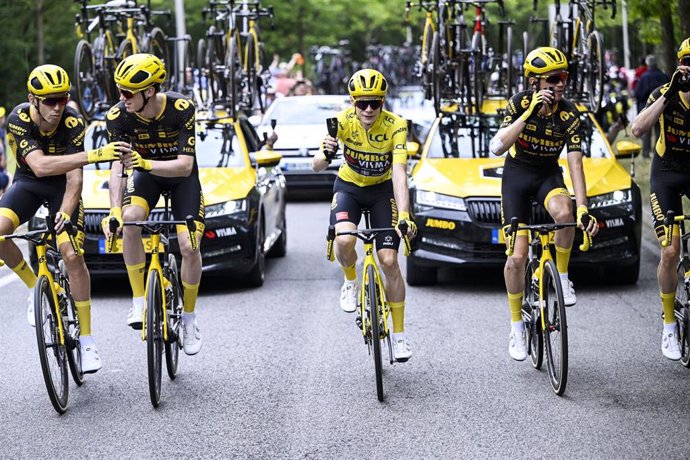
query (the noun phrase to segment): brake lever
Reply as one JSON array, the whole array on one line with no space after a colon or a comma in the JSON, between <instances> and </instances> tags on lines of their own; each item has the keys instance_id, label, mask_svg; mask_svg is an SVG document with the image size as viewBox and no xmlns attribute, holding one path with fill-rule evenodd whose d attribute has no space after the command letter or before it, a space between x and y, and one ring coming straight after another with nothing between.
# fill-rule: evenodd
<instances>
[{"instance_id":1,"label":"brake lever","mask_svg":"<svg viewBox=\"0 0 690 460\"><path fill-rule=\"evenodd\" d=\"M187 215L185 219L185 223L188 230L188 234L193 251L196 252L198 245L196 237L196 223L191 215Z\"/></svg>"}]
</instances>

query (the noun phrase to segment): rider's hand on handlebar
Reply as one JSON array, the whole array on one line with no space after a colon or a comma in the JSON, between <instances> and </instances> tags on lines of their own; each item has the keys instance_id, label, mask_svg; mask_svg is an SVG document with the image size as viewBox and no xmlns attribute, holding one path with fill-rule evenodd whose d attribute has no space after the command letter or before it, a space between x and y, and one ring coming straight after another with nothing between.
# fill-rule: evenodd
<instances>
[{"instance_id":1,"label":"rider's hand on handlebar","mask_svg":"<svg viewBox=\"0 0 690 460\"><path fill-rule=\"evenodd\" d=\"M322 151L325 157L327 162L330 163L335 157L338 151L339 147L337 139L336 139L329 135L326 135L322 144Z\"/></svg>"},{"instance_id":2,"label":"rider's hand on handlebar","mask_svg":"<svg viewBox=\"0 0 690 460\"><path fill-rule=\"evenodd\" d=\"M110 239L111 235L112 235L110 231L109 224L111 218L114 217L118 222L118 226L117 233L121 234L123 223L122 216L122 212L120 207L114 207L110 209L110 214L102 219L101 224L106 239Z\"/></svg>"},{"instance_id":3,"label":"rider's hand on handlebar","mask_svg":"<svg viewBox=\"0 0 690 460\"><path fill-rule=\"evenodd\" d=\"M404 221L407 223L407 233L406 235L408 239L412 239L416 236L417 232L417 227L414 221L410 217L409 212L400 211L399 216L398 223L396 226L396 230L398 234L402 239L403 235L400 229L400 223Z\"/></svg>"},{"instance_id":4,"label":"rider's hand on handlebar","mask_svg":"<svg viewBox=\"0 0 690 460\"><path fill-rule=\"evenodd\" d=\"M54 228L56 233L61 233L65 228L64 229L65 225L66 222L70 222L70 216L66 213L62 211L60 211L56 214L55 219L55 226Z\"/></svg>"},{"instance_id":5,"label":"rider's hand on handlebar","mask_svg":"<svg viewBox=\"0 0 690 460\"><path fill-rule=\"evenodd\" d=\"M592 236L595 236L599 229L597 219L589 213L587 207L583 205L579 205L577 209L577 219L578 227L582 230L584 230ZM589 217L589 221L586 226L583 221L583 217L586 215Z\"/></svg>"}]
</instances>

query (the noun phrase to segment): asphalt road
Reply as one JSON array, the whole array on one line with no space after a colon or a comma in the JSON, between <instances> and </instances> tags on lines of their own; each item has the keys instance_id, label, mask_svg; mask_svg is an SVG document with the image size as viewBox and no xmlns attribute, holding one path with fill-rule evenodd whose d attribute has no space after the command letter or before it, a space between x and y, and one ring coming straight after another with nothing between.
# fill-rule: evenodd
<instances>
[{"instance_id":1,"label":"asphalt road","mask_svg":"<svg viewBox=\"0 0 690 460\"><path fill-rule=\"evenodd\" d=\"M162 457L283 458L562 457L616 458L689 457L687 437L690 403L684 396L690 384L690 370L663 358L660 349L661 318L655 275L657 256L654 246L645 243L641 277L636 287L612 287L597 279L575 278L579 304L569 310L570 372L565 397L553 395L545 371L535 371L528 362L513 362L507 353L509 317L501 271L446 271L437 287L408 288L407 328L414 355L407 364L384 365L385 402L376 400L372 363L351 315L341 312L337 304L341 279L339 268L324 259L328 202L295 202L288 204L289 244L286 258L269 260L266 283L261 289L245 289L218 279L203 279L198 317L204 340L202 352L194 357L181 356L178 378L172 383L164 373L161 406L153 410L148 397L145 344L125 323L129 290L126 283L94 282L93 329L105 366L79 389L71 385L69 408L63 417L54 412L46 394L36 350L34 330L25 323L26 291L18 281L8 282L9 269L0 269L4 325L0 334L0 458L158 458Z\"/></svg>"}]
</instances>

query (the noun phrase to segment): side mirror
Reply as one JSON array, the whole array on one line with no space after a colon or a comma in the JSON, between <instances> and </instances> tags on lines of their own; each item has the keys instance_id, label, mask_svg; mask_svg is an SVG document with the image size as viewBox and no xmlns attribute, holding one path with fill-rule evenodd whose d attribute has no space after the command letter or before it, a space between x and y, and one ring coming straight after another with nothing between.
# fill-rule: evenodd
<instances>
[{"instance_id":1,"label":"side mirror","mask_svg":"<svg viewBox=\"0 0 690 460\"><path fill-rule=\"evenodd\" d=\"M616 153L615 154L616 158L620 159L625 158L630 158L637 157L641 151L641 146L635 142L623 140L615 144Z\"/></svg>"},{"instance_id":2,"label":"side mirror","mask_svg":"<svg viewBox=\"0 0 690 460\"><path fill-rule=\"evenodd\" d=\"M272 168L278 165L282 158L282 154L278 153L273 150L262 150L250 154L250 158L253 165L259 167Z\"/></svg>"},{"instance_id":3,"label":"side mirror","mask_svg":"<svg viewBox=\"0 0 690 460\"><path fill-rule=\"evenodd\" d=\"M407 141L407 144L408 158L414 158L419 156L420 145L418 142L412 141Z\"/></svg>"},{"instance_id":4,"label":"side mirror","mask_svg":"<svg viewBox=\"0 0 690 460\"><path fill-rule=\"evenodd\" d=\"M258 127L262 119L262 116L260 115L253 115L249 117L248 116L248 120L252 126L257 127Z\"/></svg>"}]
</instances>

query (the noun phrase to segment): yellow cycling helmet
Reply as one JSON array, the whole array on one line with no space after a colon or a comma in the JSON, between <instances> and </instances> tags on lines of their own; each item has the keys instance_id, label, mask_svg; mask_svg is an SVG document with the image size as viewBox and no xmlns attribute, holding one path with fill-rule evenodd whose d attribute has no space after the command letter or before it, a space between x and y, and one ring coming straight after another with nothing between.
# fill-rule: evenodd
<instances>
[{"instance_id":1,"label":"yellow cycling helmet","mask_svg":"<svg viewBox=\"0 0 690 460\"><path fill-rule=\"evenodd\" d=\"M43 96L48 94L63 93L69 92L71 88L71 84L68 76L65 70L57 65L46 64L36 67L30 74L27 81L27 87L29 92L34 95Z\"/></svg>"},{"instance_id":2,"label":"yellow cycling helmet","mask_svg":"<svg viewBox=\"0 0 690 460\"><path fill-rule=\"evenodd\" d=\"M541 47L535 49L528 54L524 62L524 75L527 77L535 75L540 75L557 70L568 70L568 65L567 58L563 52L553 47Z\"/></svg>"},{"instance_id":3,"label":"yellow cycling helmet","mask_svg":"<svg viewBox=\"0 0 690 460\"><path fill-rule=\"evenodd\" d=\"M686 38L681 44L678 50L677 55L678 59L680 60L684 58L685 57L690 56L690 38Z\"/></svg>"},{"instance_id":4,"label":"yellow cycling helmet","mask_svg":"<svg viewBox=\"0 0 690 460\"><path fill-rule=\"evenodd\" d=\"M348 89L350 96L357 98L362 97L385 97L387 93L388 84L383 74L373 69L363 69L354 73L350 79L348 85Z\"/></svg>"},{"instance_id":5,"label":"yellow cycling helmet","mask_svg":"<svg viewBox=\"0 0 690 460\"><path fill-rule=\"evenodd\" d=\"M115 71L114 79L116 84L121 87L129 89L144 89L156 84L164 84L166 77L166 70L164 64L156 55L140 53L129 56L120 62Z\"/></svg>"}]
</instances>

